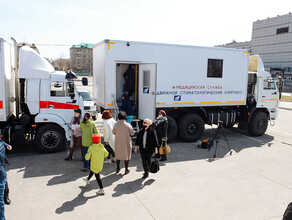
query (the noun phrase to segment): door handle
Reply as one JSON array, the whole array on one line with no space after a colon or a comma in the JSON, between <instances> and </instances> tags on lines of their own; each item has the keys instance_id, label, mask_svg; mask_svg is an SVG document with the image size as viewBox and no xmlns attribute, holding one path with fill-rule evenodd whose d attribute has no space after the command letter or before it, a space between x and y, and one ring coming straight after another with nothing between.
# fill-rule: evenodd
<instances>
[{"instance_id":1,"label":"door handle","mask_svg":"<svg viewBox=\"0 0 292 220\"><path fill-rule=\"evenodd\" d=\"M276 93L278 92L274 92L274 93L271 94L273 95L278 94Z\"/></svg>"},{"instance_id":2,"label":"door handle","mask_svg":"<svg viewBox=\"0 0 292 220\"><path fill-rule=\"evenodd\" d=\"M152 95L155 95L155 92L152 92Z\"/></svg>"},{"instance_id":3,"label":"door handle","mask_svg":"<svg viewBox=\"0 0 292 220\"><path fill-rule=\"evenodd\" d=\"M48 105L49 108L54 108L54 105Z\"/></svg>"},{"instance_id":4,"label":"door handle","mask_svg":"<svg viewBox=\"0 0 292 220\"><path fill-rule=\"evenodd\" d=\"M265 97L267 96L263 96L261 97Z\"/></svg>"}]
</instances>

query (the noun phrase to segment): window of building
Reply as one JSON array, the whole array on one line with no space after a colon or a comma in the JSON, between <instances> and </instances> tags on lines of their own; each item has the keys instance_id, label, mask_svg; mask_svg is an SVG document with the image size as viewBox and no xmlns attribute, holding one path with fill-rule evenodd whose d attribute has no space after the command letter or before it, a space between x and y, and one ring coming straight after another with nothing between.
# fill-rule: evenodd
<instances>
[{"instance_id":1,"label":"window of building","mask_svg":"<svg viewBox=\"0 0 292 220\"><path fill-rule=\"evenodd\" d=\"M277 34L288 33L289 31L289 27L284 27L286 28L281 28L277 29Z\"/></svg>"},{"instance_id":2,"label":"window of building","mask_svg":"<svg viewBox=\"0 0 292 220\"><path fill-rule=\"evenodd\" d=\"M62 82L51 82L50 89L51 87L50 92L51 96L56 97L64 97L65 95L65 90L64 83Z\"/></svg>"},{"instance_id":3,"label":"window of building","mask_svg":"<svg viewBox=\"0 0 292 220\"><path fill-rule=\"evenodd\" d=\"M222 78L223 66L223 60L215 59L208 59L208 66L207 73L207 77Z\"/></svg>"}]
</instances>

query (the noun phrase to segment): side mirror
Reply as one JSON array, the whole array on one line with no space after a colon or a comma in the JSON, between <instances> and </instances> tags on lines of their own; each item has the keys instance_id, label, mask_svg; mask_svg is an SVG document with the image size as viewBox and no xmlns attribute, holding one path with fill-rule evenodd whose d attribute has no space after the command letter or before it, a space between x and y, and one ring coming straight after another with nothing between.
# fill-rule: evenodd
<instances>
[{"instance_id":1,"label":"side mirror","mask_svg":"<svg viewBox=\"0 0 292 220\"><path fill-rule=\"evenodd\" d=\"M82 84L83 86L87 86L88 84L88 79L86 77L82 77Z\"/></svg>"}]
</instances>

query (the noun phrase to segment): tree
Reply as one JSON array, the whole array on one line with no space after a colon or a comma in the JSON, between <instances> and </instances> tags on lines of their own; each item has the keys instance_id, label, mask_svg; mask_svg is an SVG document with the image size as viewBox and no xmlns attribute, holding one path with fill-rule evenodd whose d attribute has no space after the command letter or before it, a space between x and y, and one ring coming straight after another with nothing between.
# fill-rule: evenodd
<instances>
[{"instance_id":1,"label":"tree","mask_svg":"<svg viewBox=\"0 0 292 220\"><path fill-rule=\"evenodd\" d=\"M54 60L51 63L55 69L56 69L60 71L65 71L71 69L71 63L70 59L59 58Z\"/></svg>"}]
</instances>

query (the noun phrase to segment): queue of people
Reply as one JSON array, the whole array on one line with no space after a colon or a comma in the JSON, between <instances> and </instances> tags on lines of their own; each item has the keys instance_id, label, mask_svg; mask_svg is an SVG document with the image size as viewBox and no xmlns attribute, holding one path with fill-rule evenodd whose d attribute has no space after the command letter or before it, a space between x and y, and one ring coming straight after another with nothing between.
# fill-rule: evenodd
<instances>
[{"instance_id":1,"label":"queue of people","mask_svg":"<svg viewBox=\"0 0 292 220\"><path fill-rule=\"evenodd\" d=\"M89 184L92 177L94 174L100 189L96 193L99 195L104 195L105 193L100 175L104 163L109 163L116 162L116 175L121 171L120 162L123 159L125 168L124 175L130 174L129 165L132 154L132 137L134 136L135 132L131 124L126 121L130 121L125 111L120 111L118 115L118 122L114 119L109 110L106 110L102 112L103 126L104 146L101 142L101 137L99 134L96 124L91 118L90 113L85 113L82 119L81 115L82 113L80 109L75 109L70 125L71 137L69 152L65 160L69 161L73 160L73 153L77 145L79 146L83 163L83 167L80 171L86 171L90 174L86 177L82 178L86 184ZM138 146L144 171L142 178L144 179L148 177L149 173L152 155L155 153L155 158L160 156L161 160L166 160L166 156L160 155L158 149L167 139L167 120L165 111L160 111L158 118L153 122L149 119L144 119L143 124L143 128L138 132L134 152L138 153ZM5 169L5 160L6 156L5 151L13 148L0 139L0 219L5 219L4 212L4 208L5 204L10 204L10 200L8 196L9 189L8 188L7 177Z\"/></svg>"}]
</instances>

